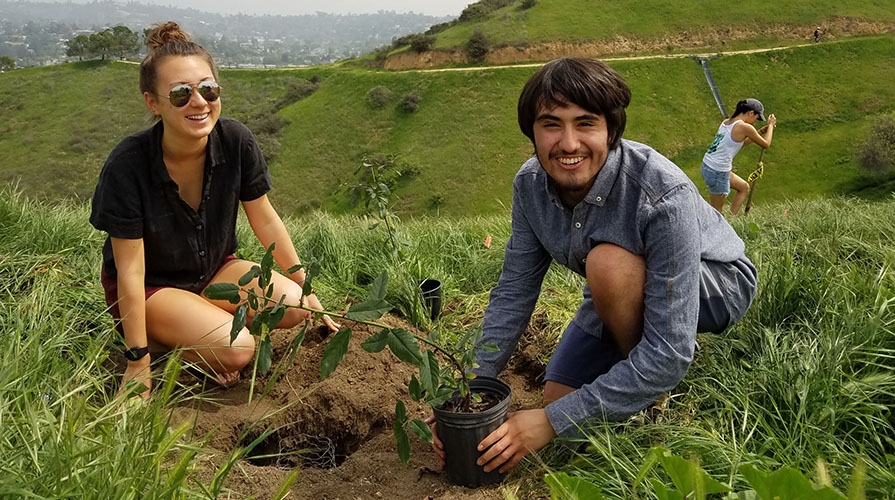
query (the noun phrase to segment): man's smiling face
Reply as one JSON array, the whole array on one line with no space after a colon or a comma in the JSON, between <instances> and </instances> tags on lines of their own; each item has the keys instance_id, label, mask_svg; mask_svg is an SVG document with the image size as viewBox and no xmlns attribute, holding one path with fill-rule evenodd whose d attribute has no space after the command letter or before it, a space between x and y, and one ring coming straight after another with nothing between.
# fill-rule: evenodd
<instances>
[{"instance_id":1,"label":"man's smiling face","mask_svg":"<svg viewBox=\"0 0 895 500\"><path fill-rule=\"evenodd\" d=\"M536 153L541 165L555 183L561 199L566 206L573 207L584 198L592 186L599 171L605 163L609 150L609 134L604 117L588 111L573 103L566 103L566 105L540 109L534 124L534 138Z\"/></svg>"}]
</instances>

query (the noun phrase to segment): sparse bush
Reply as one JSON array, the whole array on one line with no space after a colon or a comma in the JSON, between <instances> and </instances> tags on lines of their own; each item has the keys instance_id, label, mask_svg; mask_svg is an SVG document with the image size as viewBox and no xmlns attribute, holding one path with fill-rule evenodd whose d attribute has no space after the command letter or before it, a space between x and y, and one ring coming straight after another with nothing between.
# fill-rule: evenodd
<instances>
[{"instance_id":1,"label":"sparse bush","mask_svg":"<svg viewBox=\"0 0 895 500\"><path fill-rule=\"evenodd\" d=\"M393 99L393 92L384 86L377 86L370 90L367 95L367 99L370 106L375 109L378 109L383 107Z\"/></svg>"},{"instance_id":2,"label":"sparse bush","mask_svg":"<svg viewBox=\"0 0 895 500\"><path fill-rule=\"evenodd\" d=\"M874 126L867 140L858 152L858 162L865 169L873 173L881 175L890 175L895 174L895 115L889 115L881 118Z\"/></svg>"},{"instance_id":3,"label":"sparse bush","mask_svg":"<svg viewBox=\"0 0 895 500\"><path fill-rule=\"evenodd\" d=\"M417 110L420 102L421 102L421 97L417 92L412 92L405 95L404 96L401 102L401 110L408 113L411 113Z\"/></svg>"},{"instance_id":4,"label":"sparse bush","mask_svg":"<svg viewBox=\"0 0 895 500\"><path fill-rule=\"evenodd\" d=\"M466 51L467 55L472 61L479 62L484 61L485 58L490 49L491 42L487 36L483 34L480 30L476 30L467 42Z\"/></svg>"},{"instance_id":5,"label":"sparse bush","mask_svg":"<svg viewBox=\"0 0 895 500\"><path fill-rule=\"evenodd\" d=\"M322 82L323 78L319 75L318 74L314 74L309 78L309 82L313 84L318 85Z\"/></svg>"},{"instance_id":6,"label":"sparse bush","mask_svg":"<svg viewBox=\"0 0 895 500\"><path fill-rule=\"evenodd\" d=\"M535 6L537 4L537 0L522 0L520 7L523 10L525 10Z\"/></svg>"},{"instance_id":7,"label":"sparse bush","mask_svg":"<svg viewBox=\"0 0 895 500\"><path fill-rule=\"evenodd\" d=\"M418 53L429 51L434 46L436 39L436 35L415 34L410 36L410 43L411 49Z\"/></svg>"},{"instance_id":8,"label":"sparse bush","mask_svg":"<svg viewBox=\"0 0 895 500\"><path fill-rule=\"evenodd\" d=\"M287 105L298 101L312 94L317 90L318 86L317 84L305 79L301 79L290 84L284 95L277 104L277 109L281 109Z\"/></svg>"}]
</instances>

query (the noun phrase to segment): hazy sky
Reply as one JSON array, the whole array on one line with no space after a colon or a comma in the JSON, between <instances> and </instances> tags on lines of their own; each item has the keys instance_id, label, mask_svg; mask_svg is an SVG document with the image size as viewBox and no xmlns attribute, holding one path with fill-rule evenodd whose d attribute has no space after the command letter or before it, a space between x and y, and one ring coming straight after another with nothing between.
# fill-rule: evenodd
<instances>
[{"instance_id":1,"label":"hazy sky","mask_svg":"<svg viewBox=\"0 0 895 500\"><path fill-rule=\"evenodd\" d=\"M357 13L374 13L381 10L403 13L412 12L436 16L458 16L466 6L477 0L275 0L191 0L187 2L181 2L170 0L134 0L140 3L160 5L173 5L222 14L235 14L240 13L253 14L296 15L323 12L340 14ZM91 0L74 0L75 3L86 3Z\"/></svg>"}]
</instances>

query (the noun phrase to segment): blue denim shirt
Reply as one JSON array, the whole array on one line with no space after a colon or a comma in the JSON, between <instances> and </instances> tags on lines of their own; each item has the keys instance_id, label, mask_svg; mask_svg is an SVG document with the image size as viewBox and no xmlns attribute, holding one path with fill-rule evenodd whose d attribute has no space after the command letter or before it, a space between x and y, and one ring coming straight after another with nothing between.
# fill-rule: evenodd
<instances>
[{"instance_id":1,"label":"blue denim shirt","mask_svg":"<svg viewBox=\"0 0 895 500\"><path fill-rule=\"evenodd\" d=\"M645 408L674 387L684 378L694 354L697 327L700 259L728 262L744 259L744 243L724 218L701 197L693 183L676 165L648 146L624 139L609 155L585 199L571 210L562 204L548 176L535 156L522 165L514 180L511 237L507 243L501 277L491 293L483 324L483 341L496 343L501 351L494 353L478 351L478 375L494 377L504 368L529 321L545 275L552 259L584 277L586 254L599 243L609 242L646 258L644 329L642 340L623 361L592 382L546 406L546 415L559 436L575 435L585 420L594 416L619 421ZM581 329L600 336L603 325L595 310L589 288L584 285L583 300L573 320Z\"/></svg>"}]
</instances>

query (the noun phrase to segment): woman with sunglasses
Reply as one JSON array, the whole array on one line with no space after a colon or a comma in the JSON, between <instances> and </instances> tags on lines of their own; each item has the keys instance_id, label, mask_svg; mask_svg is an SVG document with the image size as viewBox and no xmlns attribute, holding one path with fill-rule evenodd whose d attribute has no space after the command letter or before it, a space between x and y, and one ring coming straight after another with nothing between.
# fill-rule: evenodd
<instances>
[{"instance_id":1,"label":"woman with sunglasses","mask_svg":"<svg viewBox=\"0 0 895 500\"><path fill-rule=\"evenodd\" d=\"M165 350L180 349L183 357L205 371L224 388L238 382L239 371L254 358L254 338L244 327L231 342L230 331L236 304L208 299L201 292L212 283L235 283L256 264L234 257L237 248L236 227L238 207L241 203L254 234L265 248L275 242L274 260L284 271L301 263L285 226L265 195L272 187L266 164L251 132L238 121L222 117L217 68L211 55L173 21L155 26L147 36L147 53L140 66L140 86L146 106L156 118L155 126L124 139L113 149L102 169L92 202L91 225L109 234L103 248L102 282L111 312L125 338L127 363L121 389L131 380L145 384L144 398L151 388L149 346ZM286 304L322 309L317 295L301 296L306 271L300 269L289 276L273 273L274 297L286 296ZM290 307L278 326L285 329L311 319L310 312ZM324 324L334 332L339 326L324 315Z\"/></svg>"}]
</instances>

